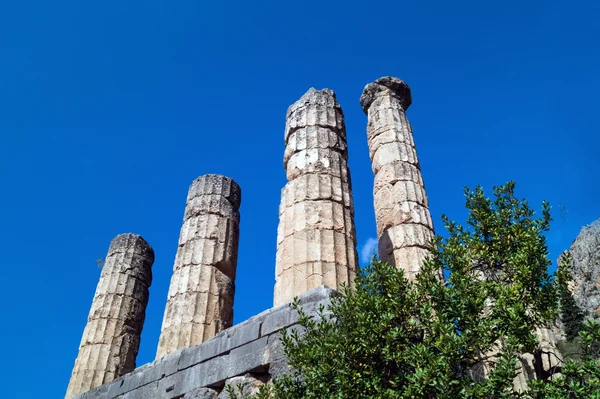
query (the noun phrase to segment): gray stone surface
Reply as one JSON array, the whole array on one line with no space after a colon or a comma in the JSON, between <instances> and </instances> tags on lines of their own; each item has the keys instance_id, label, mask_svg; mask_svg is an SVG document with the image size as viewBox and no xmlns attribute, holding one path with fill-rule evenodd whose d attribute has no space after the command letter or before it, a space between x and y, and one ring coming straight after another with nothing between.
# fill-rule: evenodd
<instances>
[{"instance_id":1,"label":"gray stone surface","mask_svg":"<svg viewBox=\"0 0 600 399\"><path fill-rule=\"evenodd\" d=\"M241 203L241 190L235 181L227 177L209 174L197 178L190 186L179 243L168 295L156 357L159 358L178 349L202 343L221 331L231 326L233 319L233 306L237 260L240 216L238 210Z\"/></svg>"},{"instance_id":2,"label":"gray stone surface","mask_svg":"<svg viewBox=\"0 0 600 399\"><path fill-rule=\"evenodd\" d=\"M136 365L136 361L149 293L148 289L152 280L152 265L154 261L154 252L148 243L139 235L131 234L123 234L114 238L110 245L101 273L88 318L88 322L84 330L78 354L66 394L66 398L109 382L116 378L132 371Z\"/></svg>"},{"instance_id":3,"label":"gray stone surface","mask_svg":"<svg viewBox=\"0 0 600 399\"><path fill-rule=\"evenodd\" d=\"M239 382L248 386L266 382L287 372L288 368L279 338L281 329L298 328L296 312L288 302L261 313L246 321L221 332L212 338L199 345L179 349L108 383L76 396L77 399L129 399L196 398L192 395L205 395L210 399L212 393L223 395L224 385ZM315 316L320 305L327 307L332 297L339 293L321 285L299 297L300 303L305 313Z\"/></svg>"},{"instance_id":4,"label":"gray stone surface","mask_svg":"<svg viewBox=\"0 0 600 399\"><path fill-rule=\"evenodd\" d=\"M348 156L344 115L333 91L329 89L317 90L312 88L288 108L284 138L286 148L284 154L284 165L288 181L281 194L276 262L276 282L274 292L274 304L278 305L317 286L324 285L337 289L343 283L350 285L354 279L358 265L350 173L347 163Z\"/></svg>"},{"instance_id":5,"label":"gray stone surface","mask_svg":"<svg viewBox=\"0 0 600 399\"><path fill-rule=\"evenodd\" d=\"M213 399L217 398L218 393L214 390L209 388L198 388L200 389L195 389L192 391L184 395L184 399Z\"/></svg>"},{"instance_id":6,"label":"gray stone surface","mask_svg":"<svg viewBox=\"0 0 600 399\"><path fill-rule=\"evenodd\" d=\"M414 279L424 261L429 254L428 246L434 235L433 226L410 124L406 116L406 111L412 102L410 89L405 82L397 78L388 76L378 79L365 87L360 100L361 105L368 118L367 133L372 169L375 176L374 187L374 205L376 218L380 259L404 270L408 278Z\"/></svg>"},{"instance_id":7,"label":"gray stone surface","mask_svg":"<svg viewBox=\"0 0 600 399\"><path fill-rule=\"evenodd\" d=\"M578 235L570 247L570 252L572 256L572 274L573 278L571 286L572 293L577 304L585 313L588 318L600 319L600 218L589 225L583 227Z\"/></svg>"},{"instance_id":8,"label":"gray stone surface","mask_svg":"<svg viewBox=\"0 0 600 399\"><path fill-rule=\"evenodd\" d=\"M538 339L541 352L541 369L547 374L556 367L561 365L563 357L557 346L557 337L553 328L537 328L536 335ZM515 388L519 393L527 390L529 381L538 378L536 374L536 361L533 354L527 353L520 356L520 369L516 377L513 382Z\"/></svg>"},{"instance_id":9,"label":"gray stone surface","mask_svg":"<svg viewBox=\"0 0 600 399\"><path fill-rule=\"evenodd\" d=\"M269 379L263 374L255 374L249 373L245 375L231 378L226 381L223 391L219 394L218 399L230 399L233 397L229 395L229 390L232 389L235 395L234 397L238 399L243 399L248 398L252 395L256 394L262 385L264 385Z\"/></svg>"}]
</instances>

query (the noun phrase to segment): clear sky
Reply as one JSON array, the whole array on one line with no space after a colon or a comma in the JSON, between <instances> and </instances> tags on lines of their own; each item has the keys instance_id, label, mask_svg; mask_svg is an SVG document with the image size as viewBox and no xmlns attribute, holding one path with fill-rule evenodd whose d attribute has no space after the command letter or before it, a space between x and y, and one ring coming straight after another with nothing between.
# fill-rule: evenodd
<instances>
[{"instance_id":1,"label":"clear sky","mask_svg":"<svg viewBox=\"0 0 600 399\"><path fill-rule=\"evenodd\" d=\"M600 142L598 126L600 3L596 1L328 1L214 2L188 1L22 1L4 1L0 7L0 244L2 259L0 270L0 340L3 348L0 369L4 397L60 398L64 395L100 272L96 260L104 257L113 236L129 231L142 235L155 249L154 275L138 366L154 359L189 184L200 174L217 173L232 177L242 186L241 231L235 311L236 323L272 306L279 194L286 181L282 163L285 109L311 87L334 89L346 115L359 251L375 237L371 173L365 129L367 120L358 103L364 85L386 74L401 77L412 87L413 105L407 113L412 124L434 222L439 226L442 212L459 221L465 220L463 187L481 184L488 189L514 178L518 194L537 208L544 198L554 206L555 223L548 237L552 260L569 246L581 227L600 217Z\"/></svg>"}]
</instances>

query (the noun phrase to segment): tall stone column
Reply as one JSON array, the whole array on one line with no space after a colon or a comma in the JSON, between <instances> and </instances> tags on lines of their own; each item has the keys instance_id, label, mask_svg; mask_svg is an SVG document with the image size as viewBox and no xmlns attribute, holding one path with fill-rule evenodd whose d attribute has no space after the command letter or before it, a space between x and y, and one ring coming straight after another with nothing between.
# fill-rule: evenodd
<instances>
[{"instance_id":1,"label":"tall stone column","mask_svg":"<svg viewBox=\"0 0 600 399\"><path fill-rule=\"evenodd\" d=\"M232 178L211 174L199 177L191 184L188 194L184 219L179 238L179 244L169 290L156 357L159 358L180 348L197 345L212 337L217 333L231 326L233 321L233 308L238 249L241 195L241 188Z\"/></svg>"},{"instance_id":2,"label":"tall stone column","mask_svg":"<svg viewBox=\"0 0 600 399\"><path fill-rule=\"evenodd\" d=\"M111 243L102 270L81 342L78 354L66 394L66 399L108 382L135 369L140 340L152 277L151 267L154 261L154 253L152 248L141 236L133 234L124 234L116 236Z\"/></svg>"},{"instance_id":3,"label":"tall stone column","mask_svg":"<svg viewBox=\"0 0 600 399\"><path fill-rule=\"evenodd\" d=\"M275 305L288 301L310 289L323 285L336 289L343 283L352 284L358 266L350 174L347 162L348 156L343 112L333 91L328 89L318 90L311 88L295 103L288 108L286 122L284 164L288 181L283 189L279 213L278 244L276 262L276 280L274 298Z\"/></svg>"},{"instance_id":4,"label":"tall stone column","mask_svg":"<svg viewBox=\"0 0 600 399\"><path fill-rule=\"evenodd\" d=\"M428 200L425 192L411 127L405 113L412 101L410 89L404 81L393 77L383 77L365 87L360 100L361 106L368 117L367 136L373 173L375 174L374 189L374 203L379 243L379 253L380 259L403 269L409 279L414 279L428 253L428 245L434 234L433 225L428 207Z\"/></svg>"}]
</instances>

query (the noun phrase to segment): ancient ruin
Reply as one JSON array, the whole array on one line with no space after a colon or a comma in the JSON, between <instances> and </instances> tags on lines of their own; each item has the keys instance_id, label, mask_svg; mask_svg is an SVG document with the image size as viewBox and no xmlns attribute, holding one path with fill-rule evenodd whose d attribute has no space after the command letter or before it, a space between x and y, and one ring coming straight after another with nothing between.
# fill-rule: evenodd
<instances>
[{"instance_id":1,"label":"ancient ruin","mask_svg":"<svg viewBox=\"0 0 600 399\"><path fill-rule=\"evenodd\" d=\"M433 225L425 192L411 127L405 113L412 102L410 87L403 81L393 77L383 77L366 86L360 99L360 103L368 118L367 133L370 156L375 177L373 193L377 227L379 254L380 259L405 270L407 278L413 279L428 253L428 245L434 234Z\"/></svg>"},{"instance_id":2,"label":"ancient ruin","mask_svg":"<svg viewBox=\"0 0 600 399\"><path fill-rule=\"evenodd\" d=\"M256 387L287 372L288 367L280 340L280 330L297 327L298 315L287 303L267 310L219 333L202 344L179 349L137 369L115 380L76 396L79 399L229 399L225 387L229 385L241 385L245 394L252 392ZM332 297L336 292L325 287L318 287L299 296L299 304L307 315L315 315L320 306L329 306Z\"/></svg>"},{"instance_id":3,"label":"ancient ruin","mask_svg":"<svg viewBox=\"0 0 600 399\"><path fill-rule=\"evenodd\" d=\"M154 261L154 251L141 236L133 234L122 234L112 240L105 260L81 341L78 354L66 394L67 398L112 381L116 378L134 370L149 296L149 289L152 279L152 265Z\"/></svg>"},{"instance_id":4,"label":"ancient ruin","mask_svg":"<svg viewBox=\"0 0 600 399\"><path fill-rule=\"evenodd\" d=\"M159 358L179 348L200 344L225 329L231 326L233 321L233 306L238 249L240 215L238 211L241 203L241 190L238 184L230 178L218 175L208 174L198 178L191 184L188 194L183 223L180 234L179 243L168 295L156 357Z\"/></svg>"},{"instance_id":5,"label":"ancient ruin","mask_svg":"<svg viewBox=\"0 0 600 399\"><path fill-rule=\"evenodd\" d=\"M274 292L274 306L288 301L308 290L323 285L336 289L341 283L352 284L358 265L350 173L347 163L348 156L344 115L333 91L328 89L318 90L311 88L295 103L288 108L286 119L284 165L288 181L281 194L276 262L276 280Z\"/></svg>"},{"instance_id":6,"label":"ancient ruin","mask_svg":"<svg viewBox=\"0 0 600 399\"><path fill-rule=\"evenodd\" d=\"M211 174L200 176L190 185L155 361L135 369L135 363L150 285L154 252L141 237L129 233L113 239L98 285L66 397L115 399L162 398L178 399L207 398L229 398L225 386L241 386L247 394L288 370L279 335L282 329L295 328L299 316L287 303L296 297L307 315L316 315L319 307L328 305L342 283L351 284L358 270L354 213L344 115L333 91L329 89L317 90L312 88L288 108L284 138L284 166L288 180L281 193L275 272L274 307L232 327L240 217L241 189L232 178ZM414 279L428 253L428 247L434 232L411 127L405 113L412 101L409 86L397 77L383 77L366 86L359 102L368 117L367 138L375 181L373 191L380 258L404 270L408 278ZM580 262L582 277L594 260L586 258L587 247L598 246L598 224L593 235L586 234L575 243L574 259ZM583 280L575 289L588 293L591 299L583 304L593 312L598 310L597 279L595 274L592 281ZM526 356L522 361L522 371L514 384L523 388L533 376L534 358ZM543 350L555 351L554 338L542 329L538 332ZM553 359L542 359L544 369L553 366ZM487 370L474 370L484 376Z\"/></svg>"}]
</instances>

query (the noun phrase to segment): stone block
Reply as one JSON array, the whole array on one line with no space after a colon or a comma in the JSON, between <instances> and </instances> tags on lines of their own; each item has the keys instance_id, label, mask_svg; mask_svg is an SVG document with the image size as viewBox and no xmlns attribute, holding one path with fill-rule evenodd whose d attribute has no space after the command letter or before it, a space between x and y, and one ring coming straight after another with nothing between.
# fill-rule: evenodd
<instances>
[{"instance_id":1,"label":"stone block","mask_svg":"<svg viewBox=\"0 0 600 399\"><path fill-rule=\"evenodd\" d=\"M153 382L149 384L128 392L123 395L121 399L155 399L164 398L168 396L162 396L159 392L158 388L160 383L156 382ZM109 399L118 399L118 397L109 397Z\"/></svg>"},{"instance_id":2,"label":"stone block","mask_svg":"<svg viewBox=\"0 0 600 399\"><path fill-rule=\"evenodd\" d=\"M183 396L184 399L213 399L217 398L217 391L214 390L209 388L198 388L188 393Z\"/></svg>"},{"instance_id":3,"label":"stone block","mask_svg":"<svg viewBox=\"0 0 600 399\"><path fill-rule=\"evenodd\" d=\"M336 202L344 205L345 207L352 208L353 206L351 192L345 191L348 187L344 185L340 178L327 174L307 174L296 177L296 179L289 181L283 189L281 195L281 204L279 210L280 215L288 208L296 204L308 201L313 201L322 200Z\"/></svg>"},{"instance_id":4,"label":"stone block","mask_svg":"<svg viewBox=\"0 0 600 399\"><path fill-rule=\"evenodd\" d=\"M184 221L190 218L208 214L213 214L231 218L234 220L239 222L239 212L228 200L220 196L212 195L205 195L192 198L187 202L184 214Z\"/></svg>"},{"instance_id":5,"label":"stone block","mask_svg":"<svg viewBox=\"0 0 600 399\"><path fill-rule=\"evenodd\" d=\"M398 142L393 142L382 145L376 149L372 158L372 169L375 174L386 164L398 162L404 162L415 166L419 165L415 148L404 143Z\"/></svg>"},{"instance_id":6,"label":"stone block","mask_svg":"<svg viewBox=\"0 0 600 399\"><path fill-rule=\"evenodd\" d=\"M423 181L421 173L418 166L407 163L392 163L388 164L382 165L375 177L374 184L374 193L376 193L383 187L393 186L400 181L410 181L414 182L423 188Z\"/></svg>"},{"instance_id":7,"label":"stone block","mask_svg":"<svg viewBox=\"0 0 600 399\"><path fill-rule=\"evenodd\" d=\"M331 89L316 90L312 87L297 101L289 107L287 112L285 134L284 138L286 143L288 142L288 137L299 128L310 126L321 126L337 132L343 133L345 139L345 128L343 112L336 99L335 93Z\"/></svg>"},{"instance_id":8,"label":"stone block","mask_svg":"<svg viewBox=\"0 0 600 399\"><path fill-rule=\"evenodd\" d=\"M245 372L252 371L268 366L271 360L271 354L270 349L267 344L268 342L268 337L264 337L232 350L226 359L227 375L232 376L240 375Z\"/></svg>"},{"instance_id":9,"label":"stone block","mask_svg":"<svg viewBox=\"0 0 600 399\"><path fill-rule=\"evenodd\" d=\"M346 159L348 155L343 155L339 152L331 149L308 149L294 153L289 159L286 165L286 174L289 181L293 180L302 175L309 174L328 174L334 177L340 178L345 183L349 183L349 171Z\"/></svg>"},{"instance_id":10,"label":"stone block","mask_svg":"<svg viewBox=\"0 0 600 399\"><path fill-rule=\"evenodd\" d=\"M245 322L225 330L206 341L201 345L194 346L183 349L178 367L182 370L227 352L235 348L258 339L260 335L262 320L260 317L254 317Z\"/></svg>"},{"instance_id":11,"label":"stone block","mask_svg":"<svg viewBox=\"0 0 600 399\"><path fill-rule=\"evenodd\" d=\"M233 179L221 175L211 174L206 174L195 179L191 185L188 192L188 200L200 196L208 195L224 197L235 209L239 209L241 202L241 188Z\"/></svg>"},{"instance_id":12,"label":"stone block","mask_svg":"<svg viewBox=\"0 0 600 399\"><path fill-rule=\"evenodd\" d=\"M291 156L295 153L303 150L319 148L322 149L332 149L341 153L347 157L347 145L343 134L334 130L319 126L308 126L298 128L287 137L286 148L284 154L284 168Z\"/></svg>"}]
</instances>

